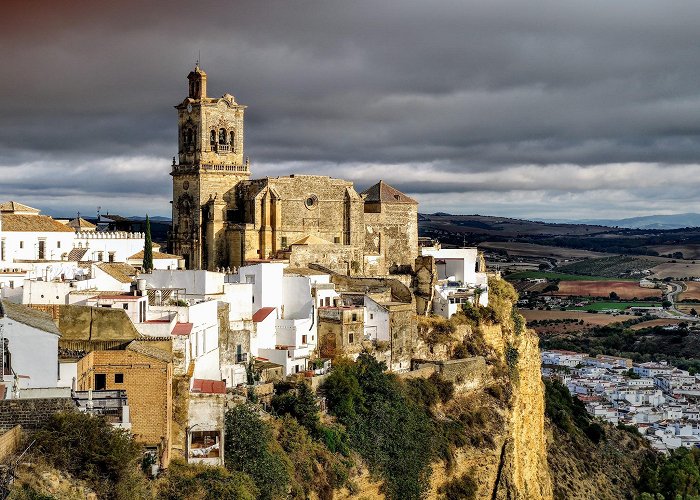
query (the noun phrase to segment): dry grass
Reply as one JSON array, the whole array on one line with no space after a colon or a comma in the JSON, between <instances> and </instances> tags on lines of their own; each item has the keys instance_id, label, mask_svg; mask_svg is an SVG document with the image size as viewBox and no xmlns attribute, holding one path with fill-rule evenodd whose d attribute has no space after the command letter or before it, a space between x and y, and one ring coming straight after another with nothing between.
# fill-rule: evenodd
<instances>
[{"instance_id":1,"label":"dry grass","mask_svg":"<svg viewBox=\"0 0 700 500\"><path fill-rule=\"evenodd\" d=\"M635 325L630 328L633 330L639 330L656 326L663 326L674 325L682 322L682 320L670 319L654 319L656 320L651 320L640 323Z\"/></svg>"},{"instance_id":2,"label":"dry grass","mask_svg":"<svg viewBox=\"0 0 700 500\"><path fill-rule=\"evenodd\" d=\"M690 281L684 283L685 288L683 292L679 296L679 300L700 300L700 282L694 282Z\"/></svg>"},{"instance_id":3,"label":"dry grass","mask_svg":"<svg viewBox=\"0 0 700 500\"><path fill-rule=\"evenodd\" d=\"M621 299L644 298L661 298L661 290L649 288L641 288L637 282L613 281L563 281L559 283L559 291L554 293L555 295L566 296L609 297L611 292L615 292Z\"/></svg>"},{"instance_id":4,"label":"dry grass","mask_svg":"<svg viewBox=\"0 0 700 500\"><path fill-rule=\"evenodd\" d=\"M659 253L659 255L663 255L672 254L676 252L681 252L684 259L700 259L700 244L670 244L668 245L664 245L650 246L649 248Z\"/></svg>"},{"instance_id":5,"label":"dry grass","mask_svg":"<svg viewBox=\"0 0 700 500\"><path fill-rule=\"evenodd\" d=\"M612 323L622 321L625 317L602 314L589 313L581 311L560 311L554 310L550 311L542 310L518 310L525 317L527 321L542 320L565 319L571 319L582 320L586 323L598 326Z\"/></svg>"},{"instance_id":6,"label":"dry grass","mask_svg":"<svg viewBox=\"0 0 700 500\"><path fill-rule=\"evenodd\" d=\"M553 257L560 260L567 259L576 259L600 257L606 254L584 250L556 247L528 243L510 242L484 242L479 244L479 248L500 249L507 251L509 255L516 255L528 257Z\"/></svg>"},{"instance_id":7,"label":"dry grass","mask_svg":"<svg viewBox=\"0 0 700 500\"><path fill-rule=\"evenodd\" d=\"M688 261L678 261L680 262L672 263L668 262L659 265L652 268L652 278L658 278L662 279L668 277L674 278L695 277L700 277L700 264L694 264Z\"/></svg>"}]
</instances>

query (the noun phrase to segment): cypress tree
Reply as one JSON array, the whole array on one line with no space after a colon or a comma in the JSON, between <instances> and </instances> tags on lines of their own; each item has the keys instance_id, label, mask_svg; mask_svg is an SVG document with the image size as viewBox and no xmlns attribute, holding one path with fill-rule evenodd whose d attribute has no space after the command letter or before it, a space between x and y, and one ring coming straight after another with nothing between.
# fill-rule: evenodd
<instances>
[{"instance_id":1,"label":"cypress tree","mask_svg":"<svg viewBox=\"0 0 700 500\"><path fill-rule=\"evenodd\" d=\"M151 234L150 225L150 221L148 215L146 216L145 231L144 256L143 259L143 269L145 272L149 272L153 270L153 252Z\"/></svg>"}]
</instances>

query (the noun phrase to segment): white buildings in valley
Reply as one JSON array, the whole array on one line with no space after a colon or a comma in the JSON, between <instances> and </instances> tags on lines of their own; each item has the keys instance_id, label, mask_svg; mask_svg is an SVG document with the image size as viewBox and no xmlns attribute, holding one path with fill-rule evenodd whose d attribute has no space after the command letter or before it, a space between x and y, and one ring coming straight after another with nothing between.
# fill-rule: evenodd
<instances>
[{"instance_id":1,"label":"white buildings in valley","mask_svg":"<svg viewBox=\"0 0 700 500\"><path fill-rule=\"evenodd\" d=\"M572 394L584 402L591 415L614 424L618 423L635 426L651 443L657 451L666 451L683 446L692 447L700 445L700 378L663 361L634 364L631 359L600 355L594 358L582 353L552 350L541 353L543 375L561 380Z\"/></svg>"}]
</instances>

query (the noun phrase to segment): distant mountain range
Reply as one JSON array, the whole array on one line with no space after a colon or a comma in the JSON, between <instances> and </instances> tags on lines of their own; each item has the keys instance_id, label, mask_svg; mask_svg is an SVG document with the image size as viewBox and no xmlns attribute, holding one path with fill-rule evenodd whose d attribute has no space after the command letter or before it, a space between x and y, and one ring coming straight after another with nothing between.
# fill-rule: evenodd
<instances>
[{"instance_id":1,"label":"distant mountain range","mask_svg":"<svg viewBox=\"0 0 700 500\"><path fill-rule=\"evenodd\" d=\"M570 223L574 223L615 227L634 229L676 229L690 227L700 227L700 214L696 213L682 213L684 214L660 215L656 215L644 216L620 219L598 219L570 220L564 221ZM547 222L565 222L552 220Z\"/></svg>"}]
</instances>

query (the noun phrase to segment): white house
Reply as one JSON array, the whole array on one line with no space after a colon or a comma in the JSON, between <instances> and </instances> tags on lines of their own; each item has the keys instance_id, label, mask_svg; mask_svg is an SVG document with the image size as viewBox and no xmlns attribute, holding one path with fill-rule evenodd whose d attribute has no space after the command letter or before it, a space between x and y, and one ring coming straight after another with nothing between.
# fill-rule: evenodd
<instances>
[{"instance_id":1,"label":"white house","mask_svg":"<svg viewBox=\"0 0 700 500\"><path fill-rule=\"evenodd\" d=\"M60 333L51 316L23 305L15 304L8 301L0 301L0 373L1 381L0 398L12 398L20 389L57 387L58 378L58 343Z\"/></svg>"},{"instance_id":2,"label":"white house","mask_svg":"<svg viewBox=\"0 0 700 500\"><path fill-rule=\"evenodd\" d=\"M421 247L422 256L433 256L438 274L438 283L435 287L433 303L433 313L448 318L458 311L464 303L478 304L484 306L488 306L488 280L484 261L476 247L453 249L444 249L436 247Z\"/></svg>"}]
</instances>

